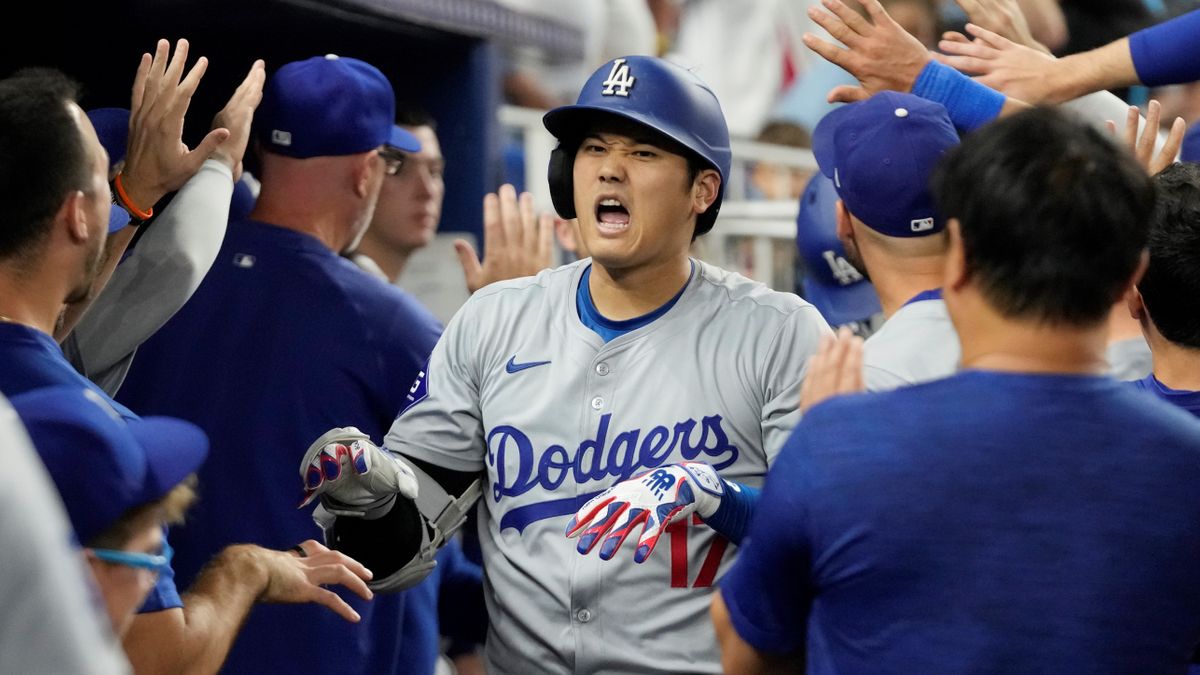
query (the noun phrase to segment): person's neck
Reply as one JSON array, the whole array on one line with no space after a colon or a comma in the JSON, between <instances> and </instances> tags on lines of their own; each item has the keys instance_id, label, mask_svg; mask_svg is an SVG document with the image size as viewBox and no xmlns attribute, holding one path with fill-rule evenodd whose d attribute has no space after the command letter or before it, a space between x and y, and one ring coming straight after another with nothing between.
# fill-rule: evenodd
<instances>
[{"instance_id":1,"label":"person's neck","mask_svg":"<svg viewBox=\"0 0 1200 675\"><path fill-rule=\"evenodd\" d=\"M11 269L6 266L0 266L0 321L28 326L50 335L54 335L55 328L64 307L64 294L61 285L43 275L30 276L21 271Z\"/></svg>"},{"instance_id":2,"label":"person's neck","mask_svg":"<svg viewBox=\"0 0 1200 675\"><path fill-rule=\"evenodd\" d=\"M941 288L944 276L944 256L932 256L892 260L876 254L873 259L868 258L865 262L872 283L878 296L885 318L890 318L906 303L921 292Z\"/></svg>"},{"instance_id":3,"label":"person's neck","mask_svg":"<svg viewBox=\"0 0 1200 675\"><path fill-rule=\"evenodd\" d=\"M370 230L357 247L357 253L365 255L377 264L391 282L396 283L402 274L413 251L386 245L376 241L370 236Z\"/></svg>"},{"instance_id":4,"label":"person's neck","mask_svg":"<svg viewBox=\"0 0 1200 675\"><path fill-rule=\"evenodd\" d=\"M335 253L340 253L348 244L348 234L350 227L346 221L346 217L335 209L317 207L302 200L288 201L260 197L249 217L254 220L309 235L317 239L326 247Z\"/></svg>"},{"instance_id":5,"label":"person's neck","mask_svg":"<svg viewBox=\"0 0 1200 675\"><path fill-rule=\"evenodd\" d=\"M612 270L593 260L592 268L589 278L589 289L593 304L603 317L614 321L626 320L642 316L659 308L676 295L684 286L691 274L691 262L685 254L668 262L633 268Z\"/></svg>"},{"instance_id":6,"label":"person's neck","mask_svg":"<svg viewBox=\"0 0 1200 675\"><path fill-rule=\"evenodd\" d=\"M1146 331L1146 337L1151 349L1153 364L1153 371L1155 378L1164 385L1172 389L1187 391L1200 391L1200 349L1187 347L1170 342L1152 328Z\"/></svg>"},{"instance_id":7,"label":"person's neck","mask_svg":"<svg viewBox=\"0 0 1200 675\"><path fill-rule=\"evenodd\" d=\"M959 336L962 349L960 368L1027 373L1097 375L1105 373L1108 369L1106 358L1107 329L1104 321L1085 327L1050 325L1003 316L990 307L984 307L982 301L963 301L972 305L970 310L952 311L951 317Z\"/></svg>"}]
</instances>

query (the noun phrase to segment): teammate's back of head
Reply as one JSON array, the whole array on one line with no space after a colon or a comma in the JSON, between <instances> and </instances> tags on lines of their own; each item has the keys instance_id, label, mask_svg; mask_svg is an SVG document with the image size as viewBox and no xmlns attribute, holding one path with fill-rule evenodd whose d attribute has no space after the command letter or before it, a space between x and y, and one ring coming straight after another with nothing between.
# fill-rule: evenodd
<instances>
[{"instance_id":1,"label":"teammate's back of head","mask_svg":"<svg viewBox=\"0 0 1200 675\"><path fill-rule=\"evenodd\" d=\"M966 275L990 305L1004 317L1052 325L1090 326L1104 320L1128 286L1140 263L1156 195L1151 180L1128 154L1096 130L1053 109L1034 109L1000 120L966 137L961 146L948 154L933 176L933 188L941 214L958 221Z\"/></svg>"},{"instance_id":2,"label":"teammate's back of head","mask_svg":"<svg viewBox=\"0 0 1200 675\"><path fill-rule=\"evenodd\" d=\"M85 189L88 183L87 151L76 122L71 117L68 106L77 96L77 86L56 70L25 71L0 82L0 258L7 259L24 252L41 240L46 231L45 224L58 210L70 191Z\"/></svg>"},{"instance_id":3,"label":"teammate's back of head","mask_svg":"<svg viewBox=\"0 0 1200 675\"><path fill-rule=\"evenodd\" d=\"M1158 191L1157 202L1149 233L1149 265L1138 287L1150 321L1166 340L1186 347L1200 348L1200 165L1189 163L1177 163L1159 173L1154 180Z\"/></svg>"}]
</instances>

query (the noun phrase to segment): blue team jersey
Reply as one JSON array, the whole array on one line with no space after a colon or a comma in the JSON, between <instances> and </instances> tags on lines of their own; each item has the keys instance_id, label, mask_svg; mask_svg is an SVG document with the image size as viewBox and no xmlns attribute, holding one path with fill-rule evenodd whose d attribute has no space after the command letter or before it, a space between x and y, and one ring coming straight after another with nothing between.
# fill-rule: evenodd
<instances>
[{"instance_id":1,"label":"blue team jersey","mask_svg":"<svg viewBox=\"0 0 1200 675\"><path fill-rule=\"evenodd\" d=\"M1200 422L1108 378L966 371L949 379L885 393L838 398L815 406L798 426L770 472L746 545L721 587L737 634L762 652L785 653L806 647L809 673L1182 672L1200 636Z\"/></svg>"},{"instance_id":2,"label":"blue team jersey","mask_svg":"<svg viewBox=\"0 0 1200 675\"><path fill-rule=\"evenodd\" d=\"M1195 416L1200 417L1200 392L1194 391L1172 389L1158 381L1155 375L1151 374L1143 379L1130 382L1134 387L1152 394L1160 399L1189 412Z\"/></svg>"},{"instance_id":3,"label":"blue team jersey","mask_svg":"<svg viewBox=\"0 0 1200 675\"><path fill-rule=\"evenodd\" d=\"M364 273L308 235L249 220L231 225L215 264L193 297L157 334L141 346L118 398L145 414L171 414L195 422L209 434L212 451L200 474L199 499L173 543L180 581L191 581L212 555L231 543L250 542L281 550L307 539L321 537L307 510L296 510L302 494L298 460L311 442L331 427L354 425L380 443L440 334L440 324L409 295ZM225 664L225 672L391 673L403 669L400 658L403 594L380 595L368 603L343 590L342 595L363 616L357 626L316 605L265 605L254 609Z\"/></svg>"},{"instance_id":4,"label":"blue team jersey","mask_svg":"<svg viewBox=\"0 0 1200 675\"><path fill-rule=\"evenodd\" d=\"M8 397L45 387L62 385L83 387L96 393L126 419L136 419L137 415L123 405L113 400L100 388L77 372L65 357L60 347L50 335L21 324L2 322L0 326L0 393ZM182 603L175 584L175 574L169 567L159 575L154 586L139 611L143 613L181 607Z\"/></svg>"}]
</instances>

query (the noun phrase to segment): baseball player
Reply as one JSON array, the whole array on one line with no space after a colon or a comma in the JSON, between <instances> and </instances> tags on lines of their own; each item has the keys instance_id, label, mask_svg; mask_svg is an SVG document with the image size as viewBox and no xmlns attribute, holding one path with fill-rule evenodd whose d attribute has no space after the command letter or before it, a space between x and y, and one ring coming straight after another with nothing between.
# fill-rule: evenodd
<instances>
[{"instance_id":1,"label":"baseball player","mask_svg":"<svg viewBox=\"0 0 1200 675\"><path fill-rule=\"evenodd\" d=\"M592 257L532 277L494 284L475 293L449 324L380 450L354 428L334 429L314 442L300 464L309 498L322 497L316 515L332 545L362 560L375 572L375 590L395 590L412 584L428 570L433 552L478 497L490 630L486 653L489 672L720 672L720 665L707 610L708 597L734 555L755 489L795 421L804 363L829 329L815 308L799 299L688 257L689 243L714 225L730 167L729 136L713 92L691 73L654 57L625 57L604 64L584 85L577 103L547 112L545 125L559 140L548 171L554 203L561 217L578 217L581 242ZM623 538L642 526L633 560L614 557ZM600 545L600 555L579 555L566 530L579 537L580 551Z\"/></svg>"},{"instance_id":2,"label":"baseball player","mask_svg":"<svg viewBox=\"0 0 1200 675\"><path fill-rule=\"evenodd\" d=\"M837 232L850 260L868 275L877 291L886 323L864 343L864 376L869 390L884 390L944 377L956 371L960 353L958 338L940 295L948 239L943 218L935 210L928 179L945 151L958 145L959 138L943 106L908 94L883 92L865 101L849 104L829 113L814 130L814 154L822 173L832 181L837 195Z\"/></svg>"}]
</instances>

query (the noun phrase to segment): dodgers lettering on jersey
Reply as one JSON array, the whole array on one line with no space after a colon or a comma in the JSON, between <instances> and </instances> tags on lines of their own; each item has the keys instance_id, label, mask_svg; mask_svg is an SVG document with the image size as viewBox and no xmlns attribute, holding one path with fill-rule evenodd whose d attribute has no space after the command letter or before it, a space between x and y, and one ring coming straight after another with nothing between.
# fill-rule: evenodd
<instances>
[{"instance_id":1,"label":"dodgers lettering on jersey","mask_svg":"<svg viewBox=\"0 0 1200 675\"><path fill-rule=\"evenodd\" d=\"M780 293L701 262L677 303L656 321L606 343L578 319L574 295L587 260L531 277L493 285L474 294L443 333L415 393L421 397L399 417L384 441L388 449L457 471L485 472L479 523L491 625L486 655L490 672L720 672L720 663L708 611L711 590L734 556L734 547L697 519L670 525L664 544L642 565L623 555L609 561L579 554L564 532L569 516L596 494L623 479L666 465L692 459L712 464L725 478L757 486L799 416L796 408L804 364L829 329L814 308L793 295ZM655 650L644 649L646 638L654 637Z\"/></svg>"}]
</instances>

